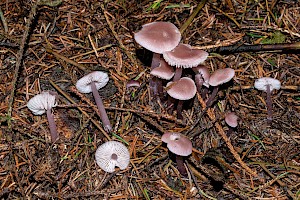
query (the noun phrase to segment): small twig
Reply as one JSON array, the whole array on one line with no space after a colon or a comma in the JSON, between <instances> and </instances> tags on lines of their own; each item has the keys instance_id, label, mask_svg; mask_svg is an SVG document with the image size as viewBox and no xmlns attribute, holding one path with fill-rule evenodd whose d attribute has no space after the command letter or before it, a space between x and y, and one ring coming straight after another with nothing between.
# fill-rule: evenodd
<instances>
[{"instance_id":1,"label":"small twig","mask_svg":"<svg viewBox=\"0 0 300 200\"><path fill-rule=\"evenodd\" d=\"M5 18L2 11L1 6L0 8L0 18L4 27L5 34L6 33L8 33L8 26Z\"/></svg>"},{"instance_id":2,"label":"small twig","mask_svg":"<svg viewBox=\"0 0 300 200\"><path fill-rule=\"evenodd\" d=\"M182 35L187 28L192 22L196 16L204 6L207 1L208 0L201 0L196 8L193 12L185 22L180 29L180 32Z\"/></svg>"},{"instance_id":3,"label":"small twig","mask_svg":"<svg viewBox=\"0 0 300 200\"><path fill-rule=\"evenodd\" d=\"M29 34L30 29L33 21L36 15L37 9L39 2L39 0L37 0L31 7L31 9L26 25L22 39L20 44L20 48L17 55L16 66L14 72L12 83L11 82L12 87L9 99L7 115L8 119L8 129L11 130L12 110L14 99L15 92L16 88L16 84L18 79L18 75L21 67L23 58L25 45L26 45Z\"/></svg>"},{"instance_id":4,"label":"small twig","mask_svg":"<svg viewBox=\"0 0 300 200\"><path fill-rule=\"evenodd\" d=\"M120 47L124 52L126 55L130 60L133 65L138 68L138 66L135 59L134 59L130 53L124 45L122 41L119 37L117 33L116 33L112 24L110 21L107 13L108 13L105 9L102 3L101 2L100 8L101 6L102 11L104 14L107 24L108 24L111 31L115 38L118 42Z\"/></svg>"},{"instance_id":5,"label":"small twig","mask_svg":"<svg viewBox=\"0 0 300 200\"><path fill-rule=\"evenodd\" d=\"M209 199L216 200L217 198L212 197L208 195L202 190L201 189L198 183L196 178L193 173L188 162L186 160L185 162L186 166L189 172L196 187L199 193Z\"/></svg>"},{"instance_id":6,"label":"small twig","mask_svg":"<svg viewBox=\"0 0 300 200\"><path fill-rule=\"evenodd\" d=\"M229 139L219 123L217 122L216 121L215 126L217 129L220 136L222 137L230 151L234 157L243 168L250 174L254 176L257 176L256 172L255 172L248 167L242 160L238 153L235 150Z\"/></svg>"},{"instance_id":7,"label":"small twig","mask_svg":"<svg viewBox=\"0 0 300 200\"><path fill-rule=\"evenodd\" d=\"M58 59L64 60L66 62L75 66L79 69L84 71L85 72L89 71L82 65L62 55L56 52L48 47L45 47L45 49L47 52L52 54Z\"/></svg>"}]
</instances>

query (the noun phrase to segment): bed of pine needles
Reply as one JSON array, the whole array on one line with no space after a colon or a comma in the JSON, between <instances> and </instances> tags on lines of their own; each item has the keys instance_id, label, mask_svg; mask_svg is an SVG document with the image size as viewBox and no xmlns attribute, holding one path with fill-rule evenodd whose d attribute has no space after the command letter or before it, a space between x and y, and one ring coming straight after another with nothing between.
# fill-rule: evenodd
<instances>
[{"instance_id":1,"label":"bed of pine needles","mask_svg":"<svg viewBox=\"0 0 300 200\"><path fill-rule=\"evenodd\" d=\"M274 51L270 52L244 52L225 54L215 52L219 47L261 44L295 43L300 41L300 2L289 0L242 1L238 0L186 0L180 1L154 0L99 0L37 0L33 1L1 0L0 5L0 194L1 199L255 199L259 200L276 199L300 199L300 58L297 52ZM133 36L146 22L165 21L174 23L182 32L182 42L211 52L205 63L211 72L221 68L232 67L236 74L233 81L221 87L212 107L204 112L203 100L199 94L184 105L183 120L176 119L176 112L169 112L164 101L153 100L149 91L149 67L152 55L135 42ZM79 78L95 69L108 72L110 80L107 86L99 91L102 97L113 127L113 132L108 134L103 130L92 95L80 95L74 86ZM128 147L131 158L128 168L109 174L100 169L93 158L97 146L109 140L120 141ZM181 176L160 137L165 130L186 133L192 140L194 148L186 163L188 177ZM29 99L47 89L58 93L58 105L53 111L60 137L56 144L51 143L46 115L34 116L26 106ZM264 76L280 79L283 88L272 93L274 117L272 124L267 124L266 94L253 88L254 80ZM241 120L238 126L229 136L227 126L224 121L224 113L234 110ZM142 85L137 88L126 88L127 82L134 79ZM226 135L240 161L235 157L221 134Z\"/></svg>"}]
</instances>

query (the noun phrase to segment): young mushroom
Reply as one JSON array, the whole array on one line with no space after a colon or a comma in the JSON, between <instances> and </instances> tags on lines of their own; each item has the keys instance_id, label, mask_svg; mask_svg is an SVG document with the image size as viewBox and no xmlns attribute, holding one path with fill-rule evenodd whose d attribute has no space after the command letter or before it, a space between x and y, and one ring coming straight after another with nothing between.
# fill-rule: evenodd
<instances>
[{"instance_id":1,"label":"young mushroom","mask_svg":"<svg viewBox=\"0 0 300 200\"><path fill-rule=\"evenodd\" d=\"M225 117L225 121L226 123L229 127L228 135L230 135L232 133L233 129L233 128L237 127L238 123L238 117L234 112L230 112L226 114Z\"/></svg>"},{"instance_id":2,"label":"young mushroom","mask_svg":"<svg viewBox=\"0 0 300 200\"><path fill-rule=\"evenodd\" d=\"M182 175L186 176L187 172L184 166L184 157L189 156L192 152L192 142L186 137L179 133L173 132L167 132L163 134L161 140L166 143L167 143L167 147L171 153L175 154L176 158L177 166L179 171Z\"/></svg>"},{"instance_id":3,"label":"young mushroom","mask_svg":"<svg viewBox=\"0 0 300 200\"><path fill-rule=\"evenodd\" d=\"M261 90L267 93L267 101L266 99L267 111L268 114L267 119L268 123L271 123L273 117L272 104L271 94L274 89L278 90L281 88L281 84L279 80L273 78L267 77L264 77L257 79L254 84L254 87L259 90Z\"/></svg>"},{"instance_id":4,"label":"young mushroom","mask_svg":"<svg viewBox=\"0 0 300 200\"><path fill-rule=\"evenodd\" d=\"M179 100L177 106L177 117L180 119L182 119L182 114L181 114L183 106L183 102L186 100L192 99L195 95L197 90L194 82L191 78L185 77L182 78L175 82L171 82L167 83L166 87L167 89L167 93L173 98Z\"/></svg>"},{"instance_id":5,"label":"young mushroom","mask_svg":"<svg viewBox=\"0 0 300 200\"><path fill-rule=\"evenodd\" d=\"M58 138L58 134L56 126L52 112L51 113L52 108L56 107L57 104L55 98L56 97L54 92L41 92L43 93L37 95L33 97L28 101L27 106L33 113L35 115L41 115L45 113L46 112L47 117L49 125L50 130L51 138L52 143L56 142Z\"/></svg>"},{"instance_id":6,"label":"young mushroom","mask_svg":"<svg viewBox=\"0 0 300 200\"><path fill-rule=\"evenodd\" d=\"M123 170L129 165L130 159L130 155L128 150L126 146L119 142L115 141L108 141L97 148L95 155L96 162L100 168L106 172L107 172L111 173L115 171L115 167L119 167L122 171Z\"/></svg>"},{"instance_id":7,"label":"young mushroom","mask_svg":"<svg viewBox=\"0 0 300 200\"><path fill-rule=\"evenodd\" d=\"M228 82L234 77L235 73L234 69L229 68L225 68L223 69L217 69L210 77L209 81L209 85L214 87L213 91L211 95L207 101L206 104L207 107L209 107L212 105L213 101L216 96L218 92L219 86L223 84Z\"/></svg>"},{"instance_id":8,"label":"young mushroom","mask_svg":"<svg viewBox=\"0 0 300 200\"><path fill-rule=\"evenodd\" d=\"M153 54L151 66L151 70L159 66L160 61L161 59L159 55L166 51L170 51L176 47L179 43L181 39L181 35L179 29L173 24L169 22L154 22L143 25L140 31L134 34L135 41L142 46L147 49L153 52ZM157 87L160 87L162 81L156 77L152 77L149 84L150 86L151 92L155 98L158 94Z\"/></svg>"},{"instance_id":9,"label":"young mushroom","mask_svg":"<svg viewBox=\"0 0 300 200\"><path fill-rule=\"evenodd\" d=\"M98 92L98 90L105 86L108 82L109 81L108 74L104 72L100 71L95 71L86 75L77 81L76 86L77 90L82 93L91 93L91 91L93 95L100 114L100 117L102 121L105 131L110 132L112 128L106 112L101 98Z\"/></svg>"}]
</instances>

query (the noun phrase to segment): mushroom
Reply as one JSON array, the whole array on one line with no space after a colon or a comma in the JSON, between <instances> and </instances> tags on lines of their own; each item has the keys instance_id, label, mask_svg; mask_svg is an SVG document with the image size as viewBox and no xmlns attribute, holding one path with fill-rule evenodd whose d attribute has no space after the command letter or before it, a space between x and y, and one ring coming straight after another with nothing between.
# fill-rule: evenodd
<instances>
[{"instance_id":1,"label":"mushroom","mask_svg":"<svg viewBox=\"0 0 300 200\"><path fill-rule=\"evenodd\" d=\"M116 166L123 170L129 165L130 159L130 155L128 150L126 146L119 142L115 141L108 141L97 148L95 155L96 162L100 168L106 172L107 172L111 173L115 171Z\"/></svg>"},{"instance_id":2,"label":"mushroom","mask_svg":"<svg viewBox=\"0 0 300 200\"><path fill-rule=\"evenodd\" d=\"M151 66L151 70L159 66L160 61L161 59L159 55L166 51L170 51L176 47L179 43L181 39L181 35L179 29L173 24L169 22L154 22L143 25L141 30L134 34L134 39L135 37L136 42L145 48L153 52L153 56ZM156 77L152 77L149 84L152 93L155 98L158 94L157 87L161 87L161 80Z\"/></svg>"},{"instance_id":3,"label":"mushroom","mask_svg":"<svg viewBox=\"0 0 300 200\"><path fill-rule=\"evenodd\" d=\"M50 130L51 138L52 143L56 142L58 138L58 134L56 126L52 112L51 113L52 108L57 106L57 101L56 103L55 96L56 98L55 92L51 92L45 91L33 97L28 101L27 106L33 113L35 115L41 115L45 113L46 112L47 117L49 125Z\"/></svg>"},{"instance_id":4,"label":"mushroom","mask_svg":"<svg viewBox=\"0 0 300 200\"><path fill-rule=\"evenodd\" d=\"M232 133L233 129L233 128L237 127L238 123L238 119L239 119L237 115L233 112L230 112L226 114L225 117L225 121L226 123L229 127L228 135L230 135Z\"/></svg>"},{"instance_id":5,"label":"mushroom","mask_svg":"<svg viewBox=\"0 0 300 200\"><path fill-rule=\"evenodd\" d=\"M175 82L170 81L172 82L167 83L166 87L167 89L167 93L173 98L179 100L177 106L177 117L181 119L182 117L182 113L181 115L183 105L183 101L191 99L195 96L196 92L196 86L194 82L191 78L185 77L184 77Z\"/></svg>"},{"instance_id":6,"label":"mushroom","mask_svg":"<svg viewBox=\"0 0 300 200\"><path fill-rule=\"evenodd\" d=\"M158 67L155 68L151 70L150 74L157 77L165 80L169 80L173 77L175 73L173 67L170 66L166 61L162 59Z\"/></svg>"},{"instance_id":7,"label":"mushroom","mask_svg":"<svg viewBox=\"0 0 300 200\"><path fill-rule=\"evenodd\" d=\"M168 63L172 66L176 66L176 71L174 76L173 81L176 81L180 79L182 74L182 68L190 68L198 66L199 64L204 62L207 58L208 57L208 53L202 50L197 49L193 49L190 45L186 44L179 44L177 47L170 51L163 52L163 56L167 63Z\"/></svg>"},{"instance_id":8,"label":"mushroom","mask_svg":"<svg viewBox=\"0 0 300 200\"><path fill-rule=\"evenodd\" d=\"M208 92L209 84L210 74L208 68L204 65L201 64L194 68L193 67L193 71L196 73L195 78L195 82L198 92L202 95L200 96L204 99L205 97ZM204 90L201 91L201 89L203 85L205 86Z\"/></svg>"},{"instance_id":9,"label":"mushroom","mask_svg":"<svg viewBox=\"0 0 300 200\"><path fill-rule=\"evenodd\" d=\"M271 94L274 89L278 90L281 88L281 84L279 80L273 78L267 77L264 77L257 79L254 84L254 87L259 90L261 90L267 93L267 101L266 99L267 111L268 114L267 119L268 123L271 123L273 117L272 104Z\"/></svg>"},{"instance_id":10,"label":"mushroom","mask_svg":"<svg viewBox=\"0 0 300 200\"><path fill-rule=\"evenodd\" d=\"M192 142L188 138L184 136L180 133L174 132L167 132L163 134L161 140L166 143L167 143L167 147L169 150L171 152L176 155L176 159L177 165L179 171L182 175L186 176L187 173L185 168L184 165L184 158L192 153Z\"/></svg>"},{"instance_id":11,"label":"mushroom","mask_svg":"<svg viewBox=\"0 0 300 200\"><path fill-rule=\"evenodd\" d=\"M86 75L77 81L76 86L79 92L84 93L88 93L92 92L99 111L100 115L105 131L110 132L112 128L106 112L101 98L98 92L99 89L103 87L107 84L109 79L107 73L100 71L95 71Z\"/></svg>"},{"instance_id":12,"label":"mushroom","mask_svg":"<svg viewBox=\"0 0 300 200\"><path fill-rule=\"evenodd\" d=\"M213 91L210 97L207 101L206 103L206 107L210 107L212 104L214 99L217 94L220 85L221 85L228 82L234 77L235 73L234 69L229 68L226 68L222 69L217 69L210 77L209 81L209 85L214 87Z\"/></svg>"}]
</instances>

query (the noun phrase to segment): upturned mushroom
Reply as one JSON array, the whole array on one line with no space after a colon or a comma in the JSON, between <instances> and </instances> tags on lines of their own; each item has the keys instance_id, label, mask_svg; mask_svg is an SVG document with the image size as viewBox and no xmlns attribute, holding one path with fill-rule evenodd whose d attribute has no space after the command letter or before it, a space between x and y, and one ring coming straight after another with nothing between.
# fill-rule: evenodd
<instances>
[{"instance_id":1,"label":"upturned mushroom","mask_svg":"<svg viewBox=\"0 0 300 200\"><path fill-rule=\"evenodd\" d=\"M271 94L274 89L277 90L278 90L281 88L281 84L279 80L269 77L264 77L257 79L254 84L254 86L256 89L261 90L267 93L267 101L266 99L267 111L268 114L267 119L268 123L271 123L273 118L272 103Z\"/></svg>"},{"instance_id":2,"label":"upturned mushroom","mask_svg":"<svg viewBox=\"0 0 300 200\"><path fill-rule=\"evenodd\" d=\"M197 66L201 63L202 63L207 59L208 55L208 53L202 50L197 49L193 49L190 45L186 44L180 44L172 50L171 51L167 51L163 53L163 56L167 63L168 63L172 66L176 66L176 69L173 81L176 81L180 79L182 74L182 68L192 68Z\"/></svg>"},{"instance_id":3,"label":"upturned mushroom","mask_svg":"<svg viewBox=\"0 0 300 200\"><path fill-rule=\"evenodd\" d=\"M170 152L172 152L176 157L177 166L179 171L182 175L186 176L187 172L184 166L184 157L189 156L192 152L192 142L186 137L179 133L175 132L167 132L163 134L161 140L167 144L167 148L168 148Z\"/></svg>"},{"instance_id":4,"label":"upturned mushroom","mask_svg":"<svg viewBox=\"0 0 300 200\"><path fill-rule=\"evenodd\" d=\"M209 107L212 105L213 101L217 94L219 89L219 86L223 84L228 82L234 77L235 73L234 69L229 68L225 68L223 69L218 69L214 72L211 75L209 81L209 85L214 87L211 95L207 101L206 104L207 107Z\"/></svg>"},{"instance_id":5,"label":"upturned mushroom","mask_svg":"<svg viewBox=\"0 0 300 200\"><path fill-rule=\"evenodd\" d=\"M55 122L54 117L51 111L52 109L53 108L57 106L57 103L55 99L56 96L54 92L51 92L45 91L33 97L28 101L27 106L33 113L35 115L41 115L45 113L46 112L47 117L49 125L51 137L52 144L58 140L58 134Z\"/></svg>"},{"instance_id":6,"label":"upturned mushroom","mask_svg":"<svg viewBox=\"0 0 300 200\"><path fill-rule=\"evenodd\" d=\"M77 81L76 86L77 90L82 93L91 93L91 91L93 95L100 114L100 117L102 121L103 125L105 131L110 132L112 128L111 124L109 120L104 106L101 98L98 92L98 90L105 86L108 82L109 81L108 74L104 72L100 71L95 71L86 75Z\"/></svg>"},{"instance_id":7,"label":"upturned mushroom","mask_svg":"<svg viewBox=\"0 0 300 200\"><path fill-rule=\"evenodd\" d=\"M181 35L179 29L173 24L169 22L154 22L143 25L141 30L134 34L134 39L135 37L136 42L145 48L153 52L153 54L151 66L151 70L158 67L161 59L160 54L166 51L170 51L176 47L179 43L181 39ZM152 77L149 84L150 86L151 94L152 92L155 98L158 94L157 87L160 87L162 81L156 77Z\"/></svg>"},{"instance_id":8,"label":"upturned mushroom","mask_svg":"<svg viewBox=\"0 0 300 200\"><path fill-rule=\"evenodd\" d=\"M115 167L119 167L122 170L126 169L129 164L130 160L130 155L128 150L126 146L119 142L115 141L108 141L97 148L95 155L96 162L100 168L106 172L107 172L111 173L115 171Z\"/></svg>"}]
</instances>

